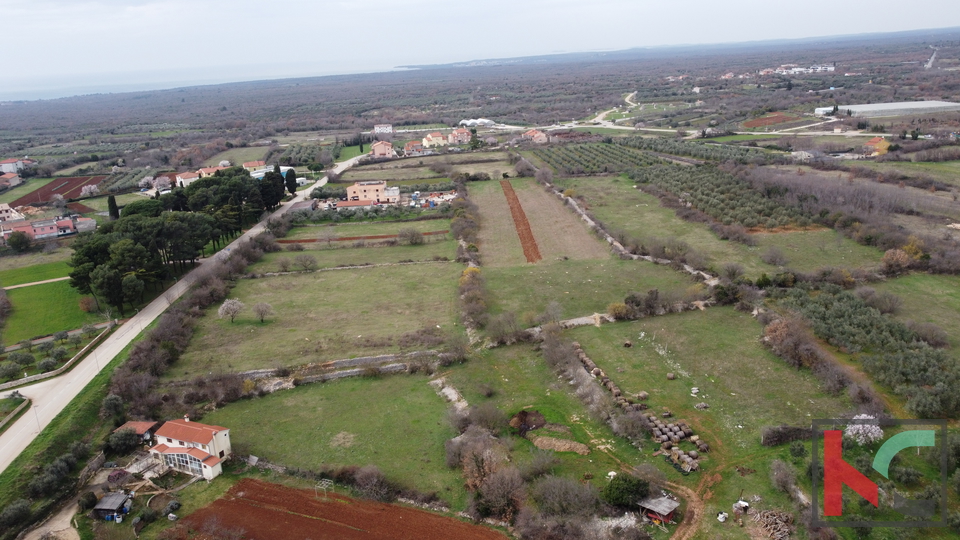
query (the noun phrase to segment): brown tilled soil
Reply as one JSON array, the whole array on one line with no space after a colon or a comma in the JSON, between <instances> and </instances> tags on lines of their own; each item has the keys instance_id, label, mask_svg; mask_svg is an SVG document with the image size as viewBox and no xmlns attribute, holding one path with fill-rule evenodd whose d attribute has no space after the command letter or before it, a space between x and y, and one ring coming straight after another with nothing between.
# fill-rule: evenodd
<instances>
[{"instance_id":1,"label":"brown tilled soil","mask_svg":"<svg viewBox=\"0 0 960 540\"><path fill-rule=\"evenodd\" d=\"M534 236L537 240L540 253L545 260L569 259L573 260L608 259L611 253L609 245L595 237L575 212L554 195L537 183L531 181L523 184L514 185L517 196L528 218Z\"/></svg>"},{"instance_id":2,"label":"brown tilled soil","mask_svg":"<svg viewBox=\"0 0 960 540\"><path fill-rule=\"evenodd\" d=\"M177 527L186 535L186 530L201 531L208 523L219 523L233 530L243 529L245 538L268 539L356 540L460 539L467 540L504 540L504 536L497 531L413 508L355 499L332 493L325 500L322 494L318 498L312 490L300 490L252 479L243 479L228 491L226 495L187 517ZM190 538L206 540L207 536L201 534Z\"/></svg>"},{"instance_id":3,"label":"brown tilled soil","mask_svg":"<svg viewBox=\"0 0 960 540\"><path fill-rule=\"evenodd\" d=\"M507 200L518 236L519 236L524 255L528 263L536 263L542 259L536 240L533 235L530 225L518 198L510 182L503 179L500 183Z\"/></svg>"},{"instance_id":4,"label":"brown tilled soil","mask_svg":"<svg viewBox=\"0 0 960 540\"><path fill-rule=\"evenodd\" d=\"M57 194L61 195L66 199L79 197L83 186L88 185L99 185L102 180L107 177L104 176L82 177L59 178L36 190L10 203L11 208L37 202L47 202L52 200L53 195Z\"/></svg>"},{"instance_id":5,"label":"brown tilled soil","mask_svg":"<svg viewBox=\"0 0 960 540\"><path fill-rule=\"evenodd\" d=\"M791 116L780 112L776 112L766 116L744 122L743 126L747 128L753 128L773 125L795 121L800 119L799 117Z\"/></svg>"}]
</instances>

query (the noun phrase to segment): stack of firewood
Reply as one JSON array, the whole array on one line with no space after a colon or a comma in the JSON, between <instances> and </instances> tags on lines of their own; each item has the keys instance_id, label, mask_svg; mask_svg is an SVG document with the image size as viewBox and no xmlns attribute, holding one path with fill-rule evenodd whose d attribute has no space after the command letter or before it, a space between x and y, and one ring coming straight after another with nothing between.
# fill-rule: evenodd
<instances>
[{"instance_id":1,"label":"stack of firewood","mask_svg":"<svg viewBox=\"0 0 960 540\"><path fill-rule=\"evenodd\" d=\"M792 530L793 516L785 512L774 510L764 510L766 511L752 512L753 520L758 523L767 535L774 540L784 540L790 537Z\"/></svg>"}]
</instances>

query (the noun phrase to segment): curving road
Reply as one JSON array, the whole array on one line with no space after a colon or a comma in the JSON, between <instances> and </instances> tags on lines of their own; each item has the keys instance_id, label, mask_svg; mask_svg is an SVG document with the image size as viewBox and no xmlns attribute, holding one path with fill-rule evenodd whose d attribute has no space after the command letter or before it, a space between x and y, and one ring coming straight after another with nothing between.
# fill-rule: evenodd
<instances>
[{"instance_id":1,"label":"curving road","mask_svg":"<svg viewBox=\"0 0 960 540\"><path fill-rule=\"evenodd\" d=\"M67 374L19 389L19 392L33 401L32 410L25 413L0 436L0 473L4 470L34 439L70 401L74 399L102 368L108 364L174 301L184 294L195 281L201 269L214 258L210 258L201 262L196 269L186 274L164 293L133 316L91 352ZM264 230L264 219L223 249L227 252L252 238ZM292 204L304 200L313 189L301 190L292 200L284 204L267 218L281 215L287 211ZM361 155L335 165L334 172L341 173L365 156ZM326 177L322 177L313 187L318 187L326 184Z\"/></svg>"}]
</instances>

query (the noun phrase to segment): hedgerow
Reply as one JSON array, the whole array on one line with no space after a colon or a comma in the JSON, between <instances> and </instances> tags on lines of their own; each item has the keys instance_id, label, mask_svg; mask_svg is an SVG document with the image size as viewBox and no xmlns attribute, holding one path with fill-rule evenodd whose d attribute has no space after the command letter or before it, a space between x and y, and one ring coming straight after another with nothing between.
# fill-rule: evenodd
<instances>
[{"instance_id":1,"label":"hedgerow","mask_svg":"<svg viewBox=\"0 0 960 540\"><path fill-rule=\"evenodd\" d=\"M699 159L723 162L732 161L739 163L745 163L764 164L774 160L774 156L766 151L735 146L684 141L662 138L629 137L616 141L621 145L632 148L682 156L687 156Z\"/></svg>"}]
</instances>

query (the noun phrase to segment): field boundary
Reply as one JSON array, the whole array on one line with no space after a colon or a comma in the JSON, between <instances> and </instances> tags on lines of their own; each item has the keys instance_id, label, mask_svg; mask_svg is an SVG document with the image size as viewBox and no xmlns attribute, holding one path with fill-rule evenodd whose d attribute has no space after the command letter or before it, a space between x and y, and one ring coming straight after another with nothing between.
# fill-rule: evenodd
<instances>
[{"instance_id":1,"label":"field boundary","mask_svg":"<svg viewBox=\"0 0 960 540\"><path fill-rule=\"evenodd\" d=\"M7 425L15 421L26 408L32 404L32 400L26 399L18 406L0 422L0 434L4 431Z\"/></svg>"},{"instance_id":2,"label":"field boundary","mask_svg":"<svg viewBox=\"0 0 960 540\"><path fill-rule=\"evenodd\" d=\"M501 180L500 183L507 200L518 236L526 259L528 263L535 263L543 259L528 220L517 196L510 182L506 180Z\"/></svg>"},{"instance_id":3,"label":"field boundary","mask_svg":"<svg viewBox=\"0 0 960 540\"><path fill-rule=\"evenodd\" d=\"M386 235L373 235L346 237L338 237L326 239L314 238L316 239L281 239L277 240L278 243L283 244L308 243L331 242L370 240L393 239L400 237L398 234L388 234ZM422 232L422 236L444 235L449 233L449 230Z\"/></svg>"},{"instance_id":4,"label":"field boundary","mask_svg":"<svg viewBox=\"0 0 960 540\"><path fill-rule=\"evenodd\" d=\"M86 353L99 343L105 335L109 333L115 324L109 323L107 327L96 337L61 367L46 373L34 375L6 383L0 384L0 391L23 386L35 382L44 380L58 376L67 371L72 367L75 362L84 357Z\"/></svg>"}]
</instances>

